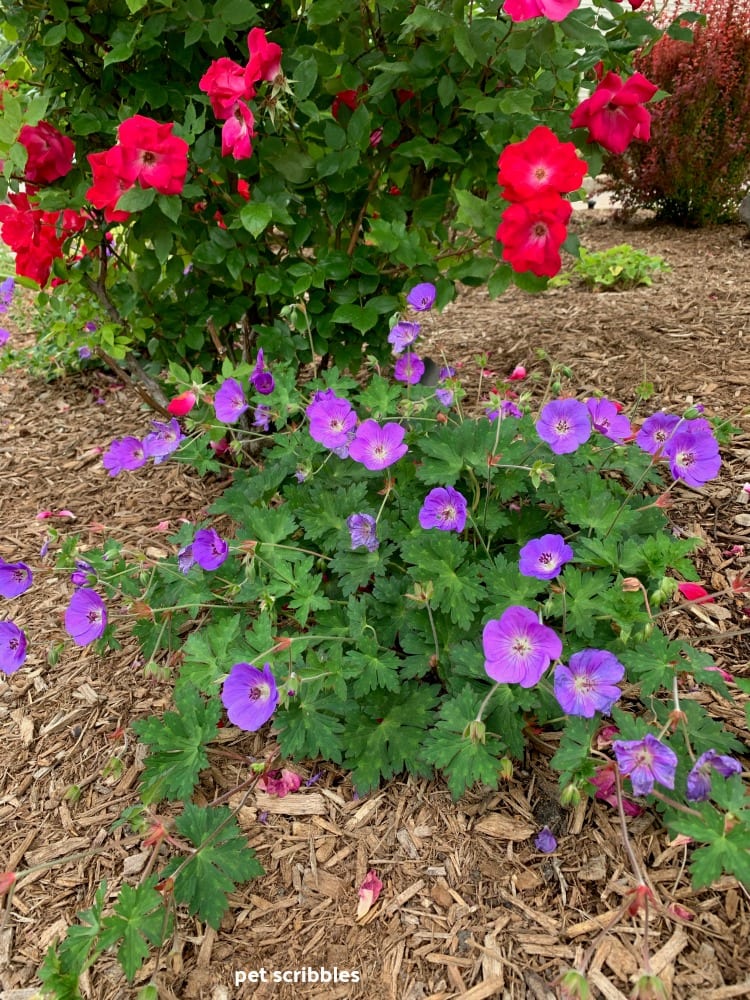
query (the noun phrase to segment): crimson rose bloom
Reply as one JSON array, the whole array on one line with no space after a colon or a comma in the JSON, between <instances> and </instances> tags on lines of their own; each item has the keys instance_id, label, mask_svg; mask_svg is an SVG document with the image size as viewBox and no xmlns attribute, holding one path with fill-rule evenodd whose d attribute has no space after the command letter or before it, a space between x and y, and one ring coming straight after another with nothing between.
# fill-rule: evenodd
<instances>
[{"instance_id":1,"label":"crimson rose bloom","mask_svg":"<svg viewBox=\"0 0 750 1000\"><path fill-rule=\"evenodd\" d=\"M154 187L159 193L168 195L182 193L188 166L187 159L188 145L186 141L172 134L174 123L159 123L145 116L135 115L121 123L118 129L118 144L112 151L113 168L132 187L137 181L142 188Z\"/></svg>"},{"instance_id":2,"label":"crimson rose bloom","mask_svg":"<svg viewBox=\"0 0 750 1000\"><path fill-rule=\"evenodd\" d=\"M27 149L28 156L24 177L27 182L34 185L51 183L67 174L71 170L75 148L73 142L48 123L43 120L34 126L24 125L17 140Z\"/></svg>"},{"instance_id":3,"label":"crimson rose bloom","mask_svg":"<svg viewBox=\"0 0 750 1000\"><path fill-rule=\"evenodd\" d=\"M96 208L104 211L105 220L109 222L121 222L127 220L130 213L122 210L116 210L115 206L121 195L132 186L125 178L116 174L116 165L119 161L119 154L115 153L116 147L110 150L86 155L93 173L93 183L86 193L86 198Z\"/></svg>"},{"instance_id":4,"label":"crimson rose bloom","mask_svg":"<svg viewBox=\"0 0 750 1000\"><path fill-rule=\"evenodd\" d=\"M213 61L199 83L199 88L209 96L214 113L218 119L225 120L231 117L238 102L252 99L255 95L255 89L246 78L246 69L227 57L223 57Z\"/></svg>"},{"instance_id":5,"label":"crimson rose bloom","mask_svg":"<svg viewBox=\"0 0 750 1000\"><path fill-rule=\"evenodd\" d=\"M635 73L625 82L615 72L607 72L592 95L581 103L570 116L573 128L586 127L589 131L589 141L596 141L608 151L617 155L622 154L633 139L649 141L651 116L643 105L652 98L658 88L640 73Z\"/></svg>"},{"instance_id":6,"label":"crimson rose bloom","mask_svg":"<svg viewBox=\"0 0 750 1000\"><path fill-rule=\"evenodd\" d=\"M554 276L561 269L560 247L567 235L566 225L572 212L572 205L553 192L548 192L521 203L512 203L506 208L495 236L503 245L502 257L518 272L531 271L538 276Z\"/></svg>"},{"instance_id":7,"label":"crimson rose bloom","mask_svg":"<svg viewBox=\"0 0 750 1000\"><path fill-rule=\"evenodd\" d=\"M578 7L580 0L506 0L502 11L516 22L528 20L543 15L552 21L561 21L573 10Z\"/></svg>"},{"instance_id":8,"label":"crimson rose bloom","mask_svg":"<svg viewBox=\"0 0 750 1000\"><path fill-rule=\"evenodd\" d=\"M562 143L549 128L540 125L533 129L526 139L505 148L498 160L498 184L503 188L502 194L505 199L514 202L524 201L533 197L550 192L562 193L575 191L580 187L588 166L577 154L575 145L571 142Z\"/></svg>"},{"instance_id":9,"label":"crimson rose bloom","mask_svg":"<svg viewBox=\"0 0 750 1000\"><path fill-rule=\"evenodd\" d=\"M250 85L259 80L273 81L280 71L282 50L278 44L267 41L265 31L261 28L254 28L249 32L247 40L249 55L249 62L245 70L246 80Z\"/></svg>"}]
</instances>

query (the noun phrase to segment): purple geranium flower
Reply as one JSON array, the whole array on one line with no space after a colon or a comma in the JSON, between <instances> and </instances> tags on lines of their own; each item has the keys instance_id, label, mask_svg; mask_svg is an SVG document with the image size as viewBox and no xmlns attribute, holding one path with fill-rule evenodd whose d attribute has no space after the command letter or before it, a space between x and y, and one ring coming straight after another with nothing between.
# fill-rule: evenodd
<instances>
[{"instance_id":1,"label":"purple geranium flower","mask_svg":"<svg viewBox=\"0 0 750 1000\"><path fill-rule=\"evenodd\" d=\"M85 586L97 578L92 566L88 562L78 559L75 564L76 568L70 575L70 581L76 587Z\"/></svg>"},{"instance_id":2,"label":"purple geranium flower","mask_svg":"<svg viewBox=\"0 0 750 1000\"><path fill-rule=\"evenodd\" d=\"M148 458L153 458L155 464L159 464L163 461L178 448L184 436L177 419L173 417L168 423L154 420L152 424L153 429L143 440L144 449Z\"/></svg>"},{"instance_id":3,"label":"purple geranium flower","mask_svg":"<svg viewBox=\"0 0 750 1000\"><path fill-rule=\"evenodd\" d=\"M254 407L252 426L259 428L265 432L269 431L270 427L271 407L266 404L259 404Z\"/></svg>"},{"instance_id":4,"label":"purple geranium flower","mask_svg":"<svg viewBox=\"0 0 750 1000\"><path fill-rule=\"evenodd\" d=\"M223 540L213 528L201 529L196 532L192 545L192 558L203 570L212 571L221 566L228 556L228 543Z\"/></svg>"},{"instance_id":5,"label":"purple geranium flower","mask_svg":"<svg viewBox=\"0 0 750 1000\"><path fill-rule=\"evenodd\" d=\"M439 388L435 390L435 396L439 403L445 407L449 407L453 404L454 398L454 391L446 388Z\"/></svg>"},{"instance_id":6,"label":"purple geranium flower","mask_svg":"<svg viewBox=\"0 0 750 1000\"><path fill-rule=\"evenodd\" d=\"M13 298L15 283L13 276L7 278L0 283L0 314L3 314L7 312Z\"/></svg>"},{"instance_id":7,"label":"purple geranium flower","mask_svg":"<svg viewBox=\"0 0 750 1000\"><path fill-rule=\"evenodd\" d=\"M545 405L536 424L537 433L550 447L555 454L565 454L575 452L579 446L587 441L591 433L591 423L587 406L578 400L572 398L551 401Z\"/></svg>"},{"instance_id":8,"label":"purple geranium flower","mask_svg":"<svg viewBox=\"0 0 750 1000\"><path fill-rule=\"evenodd\" d=\"M31 587L33 580L33 574L29 567L24 562L7 563L0 559L0 596L7 598L14 598L24 593Z\"/></svg>"},{"instance_id":9,"label":"purple geranium flower","mask_svg":"<svg viewBox=\"0 0 750 1000\"><path fill-rule=\"evenodd\" d=\"M410 384L416 384L420 381L425 370L425 364L419 356L408 351L406 354L398 358L394 367L394 379Z\"/></svg>"},{"instance_id":10,"label":"purple geranium flower","mask_svg":"<svg viewBox=\"0 0 750 1000\"><path fill-rule=\"evenodd\" d=\"M232 378L226 378L214 395L214 405L216 418L225 423L235 423L248 408L248 404L245 398L244 390L239 382Z\"/></svg>"},{"instance_id":11,"label":"purple geranium flower","mask_svg":"<svg viewBox=\"0 0 750 1000\"><path fill-rule=\"evenodd\" d=\"M347 448L357 423L357 415L346 398L336 396L333 389L317 391L305 411L310 421L309 430L312 439L332 450Z\"/></svg>"},{"instance_id":12,"label":"purple geranium flower","mask_svg":"<svg viewBox=\"0 0 750 1000\"><path fill-rule=\"evenodd\" d=\"M115 476L124 471L133 471L143 466L147 460L147 455L142 441L133 436L127 436L121 439L116 439L111 442L110 446L102 457L102 463L108 471L110 476Z\"/></svg>"},{"instance_id":13,"label":"purple geranium flower","mask_svg":"<svg viewBox=\"0 0 750 1000\"><path fill-rule=\"evenodd\" d=\"M193 555L193 547L191 543L182 547L178 550L177 559L178 568L183 574L187 574L196 561Z\"/></svg>"},{"instance_id":14,"label":"purple geranium flower","mask_svg":"<svg viewBox=\"0 0 750 1000\"><path fill-rule=\"evenodd\" d=\"M614 741L612 746L620 772L624 776L630 776L634 795L641 796L651 794L655 781L670 789L674 788L675 773L678 761L676 754L666 745L649 733L642 740Z\"/></svg>"},{"instance_id":15,"label":"purple geranium flower","mask_svg":"<svg viewBox=\"0 0 750 1000\"><path fill-rule=\"evenodd\" d=\"M586 403L594 430L618 443L623 443L631 434L631 428L629 419L626 415L619 412L616 405L608 399L602 398L589 398Z\"/></svg>"},{"instance_id":16,"label":"purple geranium flower","mask_svg":"<svg viewBox=\"0 0 750 1000\"><path fill-rule=\"evenodd\" d=\"M89 588L79 588L73 595L66 611L64 620L65 628L76 644L85 645L99 638L103 633L107 624L107 610L104 602L97 592Z\"/></svg>"},{"instance_id":17,"label":"purple geranium flower","mask_svg":"<svg viewBox=\"0 0 750 1000\"><path fill-rule=\"evenodd\" d=\"M387 339L392 346L395 354L400 354L415 342L419 335L421 327L418 323L404 321L396 324L391 329Z\"/></svg>"},{"instance_id":18,"label":"purple geranium flower","mask_svg":"<svg viewBox=\"0 0 750 1000\"><path fill-rule=\"evenodd\" d=\"M664 452L670 463L670 468L673 478L683 480L688 486L700 487L717 476L721 465L718 445L712 433L693 429L689 423L676 430L665 445Z\"/></svg>"},{"instance_id":19,"label":"purple geranium flower","mask_svg":"<svg viewBox=\"0 0 750 1000\"><path fill-rule=\"evenodd\" d=\"M553 534L546 534L540 538L531 540L522 547L519 554L519 569L522 575L536 578L542 580L550 580L558 575L563 565L574 557L574 552L561 535Z\"/></svg>"},{"instance_id":20,"label":"purple geranium flower","mask_svg":"<svg viewBox=\"0 0 750 1000\"><path fill-rule=\"evenodd\" d=\"M503 419L510 417L517 419L521 419L523 415L518 406L511 400L503 400L493 409L486 412L487 418L492 422L498 418Z\"/></svg>"},{"instance_id":21,"label":"purple geranium flower","mask_svg":"<svg viewBox=\"0 0 750 1000\"><path fill-rule=\"evenodd\" d=\"M270 719L279 700L279 693L269 663L265 663L262 671L250 663L237 663L232 668L223 685L221 697L230 721L241 729L248 731L257 731Z\"/></svg>"},{"instance_id":22,"label":"purple geranium flower","mask_svg":"<svg viewBox=\"0 0 750 1000\"><path fill-rule=\"evenodd\" d=\"M621 696L621 690L615 685L624 678L625 668L612 653L604 650L586 649L572 655L568 666L560 664L556 667L554 675L554 693L563 711L569 715L574 715L592 719L596 712L608 713L613 705Z\"/></svg>"},{"instance_id":23,"label":"purple geranium flower","mask_svg":"<svg viewBox=\"0 0 750 1000\"><path fill-rule=\"evenodd\" d=\"M10 332L4 328L0 328L0 347L3 347L8 341L10 337Z\"/></svg>"},{"instance_id":24,"label":"purple geranium flower","mask_svg":"<svg viewBox=\"0 0 750 1000\"><path fill-rule=\"evenodd\" d=\"M740 762L728 755L722 755L713 749L709 749L699 756L687 777L687 787L686 796L688 800L698 802L708 800L711 792L711 776L713 770L726 779L734 774L741 773L742 769Z\"/></svg>"},{"instance_id":25,"label":"purple geranium flower","mask_svg":"<svg viewBox=\"0 0 750 1000\"><path fill-rule=\"evenodd\" d=\"M370 419L365 421L358 426L354 437L349 446L349 455L353 460L362 464L368 469L373 471L385 469L393 464L406 454L408 448L403 442L406 430L398 423L387 423L381 427L375 420Z\"/></svg>"},{"instance_id":26,"label":"purple geranium flower","mask_svg":"<svg viewBox=\"0 0 750 1000\"><path fill-rule=\"evenodd\" d=\"M419 522L422 528L427 529L436 528L440 530L461 532L465 525L467 517L467 502L461 493L451 487L436 487L426 496L419 514Z\"/></svg>"},{"instance_id":27,"label":"purple geranium flower","mask_svg":"<svg viewBox=\"0 0 750 1000\"><path fill-rule=\"evenodd\" d=\"M483 644L486 672L493 680L504 683L517 683L526 688L534 686L552 661L560 657L563 643L553 630L541 624L534 612L524 606L511 606L505 610L499 620L489 620L483 631Z\"/></svg>"},{"instance_id":28,"label":"purple geranium flower","mask_svg":"<svg viewBox=\"0 0 750 1000\"><path fill-rule=\"evenodd\" d=\"M679 416L660 411L646 419L635 437L636 444L643 450L652 455L662 450L681 420Z\"/></svg>"},{"instance_id":29,"label":"purple geranium flower","mask_svg":"<svg viewBox=\"0 0 750 1000\"><path fill-rule=\"evenodd\" d=\"M376 536L376 519L367 513L354 513L348 517L346 523L350 533L352 549L365 546L371 553L379 547L379 541Z\"/></svg>"},{"instance_id":30,"label":"purple geranium flower","mask_svg":"<svg viewBox=\"0 0 750 1000\"><path fill-rule=\"evenodd\" d=\"M275 385L275 381L273 375L269 372L265 370L263 349L259 349L254 371L250 376L250 382L253 386L256 392L262 395L269 395L274 391Z\"/></svg>"},{"instance_id":31,"label":"purple geranium flower","mask_svg":"<svg viewBox=\"0 0 750 1000\"><path fill-rule=\"evenodd\" d=\"M427 282L418 284L411 289L407 296L406 302L415 310L421 312L430 310L433 306L436 300L436 287L431 283Z\"/></svg>"},{"instance_id":32,"label":"purple geranium flower","mask_svg":"<svg viewBox=\"0 0 750 1000\"><path fill-rule=\"evenodd\" d=\"M557 840L549 828L546 824L538 833L534 841L536 848L543 853L552 853L558 848Z\"/></svg>"},{"instance_id":33,"label":"purple geranium flower","mask_svg":"<svg viewBox=\"0 0 750 1000\"><path fill-rule=\"evenodd\" d=\"M10 675L18 670L24 662L26 657L26 640L25 633L13 621L0 621L0 671Z\"/></svg>"}]
</instances>

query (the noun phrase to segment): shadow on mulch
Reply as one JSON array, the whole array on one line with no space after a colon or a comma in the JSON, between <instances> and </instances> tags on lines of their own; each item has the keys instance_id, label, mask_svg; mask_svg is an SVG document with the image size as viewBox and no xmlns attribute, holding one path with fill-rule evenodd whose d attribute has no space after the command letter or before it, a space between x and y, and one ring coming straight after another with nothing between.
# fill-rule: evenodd
<instances>
[{"instance_id":1,"label":"shadow on mulch","mask_svg":"<svg viewBox=\"0 0 750 1000\"><path fill-rule=\"evenodd\" d=\"M230 997L414 1000L549 998L554 977L593 947L590 979L595 995L614 1000L627 996L641 964L642 924L628 918L607 934L599 934L633 887L613 809L598 801L562 814L556 804L556 778L547 763L555 749L553 733L537 737L507 786L452 802L442 783L406 779L358 801L345 774L325 764L299 769L315 783L281 800L254 793L239 811L240 822L268 875L239 889L218 933L182 915L172 947L145 968L140 985L154 975L161 997L226 999ZM169 550L163 523L199 519L219 489L172 462L109 479L99 455L113 437L147 431L150 417L106 376L95 372L46 385L10 370L0 380L1 558L25 559L35 570L34 589L11 605L14 618L30 638L26 667L0 684L0 723L5 751L0 787L0 869L18 871L59 858L60 866L24 878L0 938L0 998L28 998L45 950L90 902L104 877L113 900L122 881L136 881L149 857L136 837L111 825L136 798L142 756L128 726L135 719L162 711L170 702L170 684L146 679L136 644L126 638L122 651L102 657L66 644L57 664L49 666L46 651L64 637L60 620L71 586L37 557L49 525L94 547L110 536L151 560ZM735 227L696 232L617 224L607 213L577 213L574 224L589 249L626 242L664 256L673 268L650 289L600 295L570 287L534 297L512 290L495 303L470 290L436 320L431 352L463 363L462 378L476 387L479 352L501 380L518 362L547 379L537 348L574 369L571 389L583 394L597 390L631 404L643 379L654 382L653 409L703 403L710 414L730 415L742 430L725 449L722 477L703 491L677 491L674 524L704 540L697 565L707 588L725 592L715 605L673 605L664 626L714 655L720 668L748 677L748 595L732 591L732 580L748 567L748 554L729 551L748 542L749 508L740 504L750 451L745 401L750 377L750 249ZM659 901L648 936L653 965L676 1000L723 1000L750 995L748 891L727 876L710 889L693 892L686 874L687 848L670 842L657 817L648 812L632 821L634 844ZM84 996L104 1000L136 996L107 955L83 979ZM216 756L197 793L208 803L248 776ZM740 737L747 738L743 707L701 690L682 694L700 699ZM262 757L274 750L269 736L223 730L220 747ZM360 924L355 921L358 886L373 867L385 883L380 900ZM259 971L298 974L298 982L235 985L234 972ZM555 855L537 853L532 837L546 823L559 835ZM306 970L337 970L337 982L314 982ZM72 511L76 518L35 519L43 509ZM66 855L96 851L82 860L63 862ZM341 980L351 970L359 972L359 984ZM687 919L667 914L675 903Z\"/></svg>"}]
</instances>

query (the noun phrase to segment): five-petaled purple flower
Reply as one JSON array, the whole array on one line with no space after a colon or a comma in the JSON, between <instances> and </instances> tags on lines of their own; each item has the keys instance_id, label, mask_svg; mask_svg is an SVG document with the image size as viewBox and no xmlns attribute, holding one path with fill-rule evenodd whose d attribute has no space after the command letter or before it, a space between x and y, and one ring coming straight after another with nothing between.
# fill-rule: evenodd
<instances>
[{"instance_id":1,"label":"five-petaled purple flower","mask_svg":"<svg viewBox=\"0 0 750 1000\"><path fill-rule=\"evenodd\" d=\"M545 825L538 833L534 841L537 850L543 853L552 853L558 848L557 840L549 827Z\"/></svg>"},{"instance_id":2,"label":"five-petaled purple flower","mask_svg":"<svg viewBox=\"0 0 750 1000\"><path fill-rule=\"evenodd\" d=\"M425 370L425 364L419 356L408 351L406 354L399 357L394 366L394 379L410 384L418 384Z\"/></svg>"},{"instance_id":3,"label":"five-petaled purple flower","mask_svg":"<svg viewBox=\"0 0 750 1000\"><path fill-rule=\"evenodd\" d=\"M26 657L26 638L23 630L11 621L0 621L0 671L7 674L11 674L18 670L24 662Z\"/></svg>"},{"instance_id":4,"label":"five-petaled purple flower","mask_svg":"<svg viewBox=\"0 0 750 1000\"><path fill-rule=\"evenodd\" d=\"M143 438L143 445L146 456L154 459L154 464L159 464L163 461L178 448L184 436L176 418L172 418L168 423L156 420L152 421L153 430Z\"/></svg>"},{"instance_id":5,"label":"five-petaled purple flower","mask_svg":"<svg viewBox=\"0 0 750 1000\"><path fill-rule=\"evenodd\" d=\"M426 282L418 284L411 289L407 296L406 302L415 310L420 312L425 311L429 311L433 306L436 300L436 287L431 283Z\"/></svg>"},{"instance_id":6,"label":"five-petaled purple flower","mask_svg":"<svg viewBox=\"0 0 750 1000\"><path fill-rule=\"evenodd\" d=\"M392 345L394 354L399 355L415 342L420 333L420 324L406 321L402 321L394 325L390 331L387 340Z\"/></svg>"},{"instance_id":7,"label":"five-petaled purple flower","mask_svg":"<svg viewBox=\"0 0 750 1000\"><path fill-rule=\"evenodd\" d=\"M24 562L7 563L0 559L0 596L7 598L14 598L24 593L31 587L33 580L33 574L29 567Z\"/></svg>"},{"instance_id":8,"label":"five-petaled purple flower","mask_svg":"<svg viewBox=\"0 0 750 1000\"><path fill-rule=\"evenodd\" d=\"M221 384L214 397L214 405L216 418L225 423L235 423L248 408L248 406L242 385L236 380L232 378L227 378Z\"/></svg>"},{"instance_id":9,"label":"five-petaled purple flower","mask_svg":"<svg viewBox=\"0 0 750 1000\"><path fill-rule=\"evenodd\" d=\"M571 655L568 666L559 663L554 672L554 693L563 711L568 714L590 718L598 711L604 714L609 712L612 706L621 696L621 691L616 685L625 676L625 668L612 653L605 650L593 649L586 649Z\"/></svg>"},{"instance_id":10,"label":"five-petaled purple flower","mask_svg":"<svg viewBox=\"0 0 750 1000\"><path fill-rule=\"evenodd\" d=\"M537 615L528 608L521 606L511 606L504 611L500 619L488 621L483 630L483 644L486 672L495 681L505 683L517 683L526 688L534 686L552 661L558 659L562 652L562 642L553 630L539 622Z\"/></svg>"},{"instance_id":11,"label":"five-petaled purple flower","mask_svg":"<svg viewBox=\"0 0 750 1000\"><path fill-rule=\"evenodd\" d=\"M324 391L316 391L311 402L305 410L310 422L309 430L311 437L319 443L345 457L346 450L342 455L340 449L347 449L357 423L357 416L350 403L346 398L336 396L332 388Z\"/></svg>"},{"instance_id":12,"label":"five-petaled purple flower","mask_svg":"<svg viewBox=\"0 0 750 1000\"><path fill-rule=\"evenodd\" d=\"M367 513L354 513L348 517L346 523L350 533L352 549L365 547L372 553L378 548L379 544L376 534L376 519Z\"/></svg>"},{"instance_id":13,"label":"five-petaled purple flower","mask_svg":"<svg viewBox=\"0 0 750 1000\"><path fill-rule=\"evenodd\" d=\"M686 798L690 801L698 802L708 800L711 792L711 776L713 770L726 779L734 774L741 773L742 769L740 762L728 755L722 755L713 749L709 749L699 756L687 777L687 783Z\"/></svg>"},{"instance_id":14,"label":"five-petaled purple flower","mask_svg":"<svg viewBox=\"0 0 750 1000\"><path fill-rule=\"evenodd\" d=\"M680 479L689 486L700 487L717 476L721 465L718 444L712 432L694 428L698 420L686 422L676 429L664 447L664 452L669 461L671 473L675 479Z\"/></svg>"},{"instance_id":15,"label":"five-petaled purple flower","mask_svg":"<svg viewBox=\"0 0 750 1000\"><path fill-rule=\"evenodd\" d=\"M463 495L452 487L448 486L435 488L428 493L419 512L419 522L422 528L427 529L435 528L440 530L461 532L465 525L467 517L467 502Z\"/></svg>"},{"instance_id":16,"label":"five-petaled purple flower","mask_svg":"<svg viewBox=\"0 0 750 1000\"><path fill-rule=\"evenodd\" d=\"M254 370L250 376L250 381L256 392L262 395L269 395L274 391L275 385L275 381L273 376L270 372L265 370L263 349L259 349Z\"/></svg>"},{"instance_id":17,"label":"five-petaled purple flower","mask_svg":"<svg viewBox=\"0 0 750 1000\"><path fill-rule=\"evenodd\" d=\"M558 575L563 565L574 557L574 552L561 535L553 534L546 534L540 538L531 540L522 547L519 554L519 569L522 575L536 578L542 580L551 580Z\"/></svg>"},{"instance_id":18,"label":"five-petaled purple flower","mask_svg":"<svg viewBox=\"0 0 750 1000\"><path fill-rule=\"evenodd\" d=\"M486 410L486 415L490 422L494 422L498 418L502 420L508 417L516 419L521 419L523 414L519 407L511 400L501 400L499 405L490 410Z\"/></svg>"},{"instance_id":19,"label":"five-petaled purple flower","mask_svg":"<svg viewBox=\"0 0 750 1000\"><path fill-rule=\"evenodd\" d=\"M370 419L363 422L358 426L354 437L349 446L349 456L355 461L364 465L367 469L375 471L387 468L404 456L409 449L403 442L406 430L398 423L386 423L382 427L374 420Z\"/></svg>"},{"instance_id":20,"label":"five-petaled purple flower","mask_svg":"<svg viewBox=\"0 0 750 1000\"><path fill-rule=\"evenodd\" d=\"M681 422L681 418L674 414L669 414L663 411L659 411L646 419L635 437L636 444L643 450L653 455L662 450L677 426Z\"/></svg>"},{"instance_id":21,"label":"five-petaled purple flower","mask_svg":"<svg viewBox=\"0 0 750 1000\"><path fill-rule=\"evenodd\" d=\"M253 665L245 662L234 665L224 682L221 697L230 721L241 729L248 731L257 731L271 718L279 699L279 693L269 663L265 663L262 671Z\"/></svg>"},{"instance_id":22,"label":"five-petaled purple flower","mask_svg":"<svg viewBox=\"0 0 750 1000\"><path fill-rule=\"evenodd\" d=\"M575 399L570 398L550 401L543 407L536 425L537 432L555 454L565 454L575 452L579 446L587 441L591 433L591 423L588 409L585 404Z\"/></svg>"},{"instance_id":23,"label":"five-petaled purple flower","mask_svg":"<svg viewBox=\"0 0 750 1000\"><path fill-rule=\"evenodd\" d=\"M228 554L228 543L219 536L214 528L197 530L192 545L192 558L201 568L207 571L213 571L220 567L226 559Z\"/></svg>"},{"instance_id":24,"label":"five-petaled purple flower","mask_svg":"<svg viewBox=\"0 0 750 1000\"><path fill-rule=\"evenodd\" d=\"M79 588L73 595L66 611L64 620L65 628L76 644L85 645L99 638L103 633L107 624L107 610L104 602L97 592L89 588Z\"/></svg>"},{"instance_id":25,"label":"five-petaled purple flower","mask_svg":"<svg viewBox=\"0 0 750 1000\"><path fill-rule=\"evenodd\" d=\"M256 427L267 433L270 428L271 408L268 404L259 404L254 407L252 426Z\"/></svg>"},{"instance_id":26,"label":"five-petaled purple flower","mask_svg":"<svg viewBox=\"0 0 750 1000\"><path fill-rule=\"evenodd\" d=\"M14 277L10 276L0 283L0 314L3 314L7 312L13 297L15 284Z\"/></svg>"},{"instance_id":27,"label":"five-petaled purple flower","mask_svg":"<svg viewBox=\"0 0 750 1000\"><path fill-rule=\"evenodd\" d=\"M142 441L133 436L127 436L121 439L116 439L112 441L109 447L102 457L102 463L108 471L110 476L115 476L124 471L133 471L145 465L148 457Z\"/></svg>"},{"instance_id":28,"label":"five-petaled purple flower","mask_svg":"<svg viewBox=\"0 0 750 1000\"><path fill-rule=\"evenodd\" d=\"M640 740L622 741L614 741L612 745L619 770L623 776L630 776L633 792L636 796L645 796L651 793L656 782L670 789L674 788L675 773L678 761L676 753L650 733Z\"/></svg>"},{"instance_id":29,"label":"five-petaled purple flower","mask_svg":"<svg viewBox=\"0 0 750 1000\"><path fill-rule=\"evenodd\" d=\"M626 415L619 412L616 405L606 398L589 398L586 403L594 430L617 443L623 443L631 434L631 428L629 419Z\"/></svg>"}]
</instances>

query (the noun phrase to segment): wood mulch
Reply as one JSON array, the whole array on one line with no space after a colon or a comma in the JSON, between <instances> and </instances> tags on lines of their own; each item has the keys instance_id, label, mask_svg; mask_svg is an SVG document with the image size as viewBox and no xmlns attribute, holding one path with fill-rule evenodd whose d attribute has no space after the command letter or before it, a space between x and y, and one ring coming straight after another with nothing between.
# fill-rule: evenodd
<instances>
[{"instance_id":1,"label":"wood mulch","mask_svg":"<svg viewBox=\"0 0 750 1000\"><path fill-rule=\"evenodd\" d=\"M594 996L619 1000L630 995L642 952L642 922L627 918L609 933L602 933L634 884L620 840L616 811L599 801L563 813L556 803L556 777L547 766L555 741L541 736L498 793L476 792L454 804L442 783L403 779L358 800L345 773L318 762L297 768L311 784L281 799L253 793L239 812L240 822L268 875L239 889L218 934L182 913L172 945L128 988L112 955L105 955L83 979L84 995L99 1000L134 997L153 974L160 997L226 1000L231 997L396 1000L542 1000L553 996L551 981L591 947L590 979ZM112 824L136 798L142 755L128 725L169 705L171 683L147 678L134 640L104 658L66 643L52 666L47 654L65 639L60 618L72 588L38 553L50 527L94 547L110 536L148 561L170 550L167 536L183 518L198 520L221 487L172 462L109 479L99 457L113 436L148 431L149 415L111 377L96 370L45 384L13 368L0 376L0 558L26 560L35 571L34 589L3 608L27 631L30 651L25 668L0 683L0 729L4 751L0 782L0 872L59 862L23 878L0 934L0 1000L28 1000L45 950L92 900L96 887L106 877L111 901L123 881L136 881L150 857L137 836ZM676 491L675 530L696 533L705 541L696 564L708 589L724 592L715 605L690 606L674 601L665 628L712 652L719 666L737 676L750 677L750 595L732 591L732 581L750 565L750 510L741 486L750 479L748 405L750 378L750 246L739 226L684 233L645 222L627 225L597 210L576 213L574 224L590 250L624 242L664 256L673 269L650 288L598 295L573 286L531 297L514 289L495 302L471 289L439 317L431 334L432 353L463 364L462 375L476 387L481 353L496 376L482 376L485 387L521 363L546 382L548 370L537 349L573 368L572 390L598 391L631 404L639 382L654 382L648 410L702 403L709 413L731 417L741 431L725 449L721 479L700 492ZM721 1000L750 996L750 894L732 877L695 893L686 874L687 847L670 841L654 813L630 821L636 851L659 901L648 934L653 966L675 1000ZM361 982L234 985L234 971L308 970L358 970ZM209 803L248 776L238 766L216 756L198 794ZM747 740L743 702L694 691L735 733ZM224 729L220 746L261 757L274 750L269 734L244 734ZM361 922L356 920L358 886L372 868L385 883L381 898ZM552 856L537 852L532 838L544 823L558 834L559 848ZM15 315L14 342L25 341L26 316ZM38 520L39 511L63 509L75 515Z\"/></svg>"}]
</instances>

